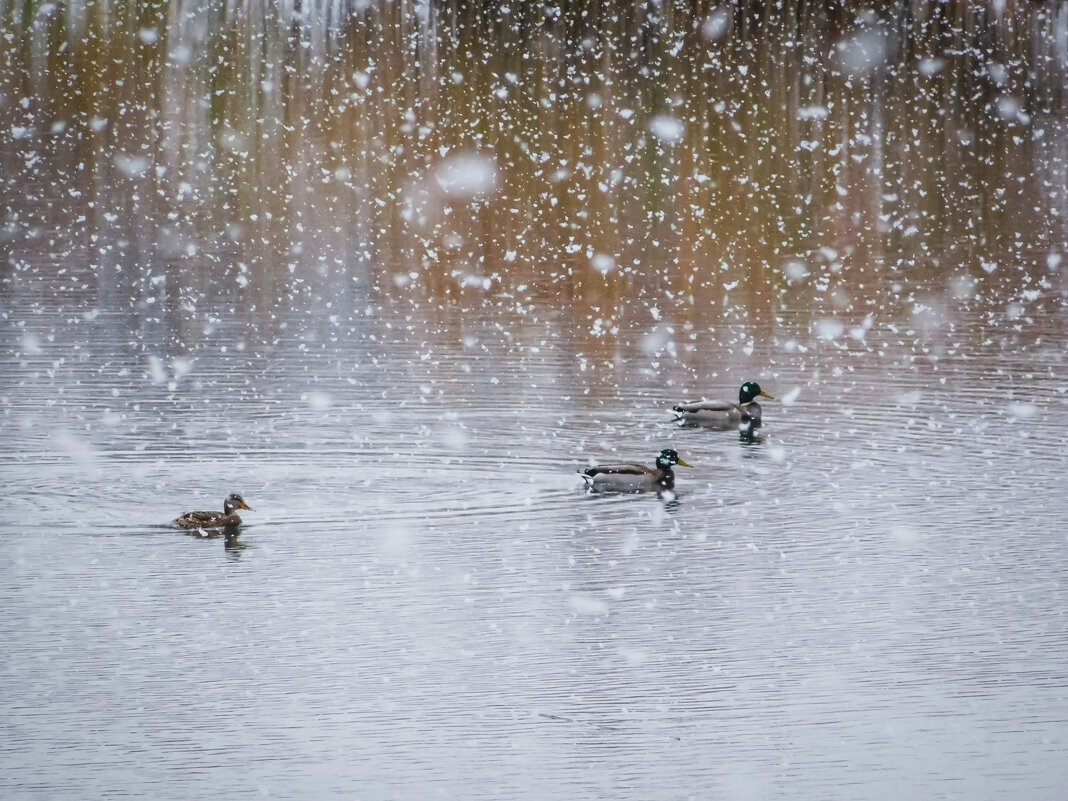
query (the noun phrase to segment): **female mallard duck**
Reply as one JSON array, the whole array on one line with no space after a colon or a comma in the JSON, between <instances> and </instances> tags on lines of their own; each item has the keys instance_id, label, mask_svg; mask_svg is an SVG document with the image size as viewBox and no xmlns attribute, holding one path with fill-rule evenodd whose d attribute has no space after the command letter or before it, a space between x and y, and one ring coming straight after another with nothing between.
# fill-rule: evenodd
<instances>
[{"instance_id":1,"label":"female mallard duck","mask_svg":"<svg viewBox=\"0 0 1068 801\"><path fill-rule=\"evenodd\" d=\"M231 494L224 500L224 512L212 511L199 511L189 512L175 519L172 523L185 529L211 529L234 528L240 525L242 521L236 512L237 509L253 511L239 494Z\"/></svg>"},{"instance_id":2,"label":"female mallard duck","mask_svg":"<svg viewBox=\"0 0 1068 801\"><path fill-rule=\"evenodd\" d=\"M775 399L755 382L746 382L740 386L738 403L721 400L705 400L680 404L673 407L678 422L694 424L725 429L737 426L745 428L750 432L761 426L761 407L755 398L760 397Z\"/></svg>"},{"instance_id":3,"label":"female mallard duck","mask_svg":"<svg viewBox=\"0 0 1068 801\"><path fill-rule=\"evenodd\" d=\"M635 492L645 490L670 490L674 488L675 475L672 468L676 465L686 467L692 467L680 458L676 451L671 449L663 449L658 456L655 469L635 463L614 463L592 466L579 472L589 490L600 491Z\"/></svg>"}]
</instances>

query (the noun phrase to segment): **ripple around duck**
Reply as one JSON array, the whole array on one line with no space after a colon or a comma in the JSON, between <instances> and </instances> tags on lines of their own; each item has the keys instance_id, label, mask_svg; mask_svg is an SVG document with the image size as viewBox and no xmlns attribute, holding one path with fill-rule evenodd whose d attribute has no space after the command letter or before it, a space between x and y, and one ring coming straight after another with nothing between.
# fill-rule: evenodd
<instances>
[{"instance_id":1,"label":"ripple around duck","mask_svg":"<svg viewBox=\"0 0 1068 801\"><path fill-rule=\"evenodd\" d=\"M381 449L336 448L326 451L248 448L238 453L220 453L207 458L200 452L155 454L133 451L97 452L78 461L56 453L0 461L0 473L12 490L7 509L10 519L26 526L83 526L123 519L133 525L152 525L159 522L157 509L171 509L174 516L191 508L219 508L226 492L240 491L257 511L243 514L248 523L269 513L272 525L341 525L357 520L389 525L412 519L427 522L478 516L501 518L527 516L534 507L547 512L571 502L582 483L575 476L536 457L514 457L507 474L502 475L500 458L486 455L462 456L426 450L405 455Z\"/></svg>"},{"instance_id":2,"label":"ripple around duck","mask_svg":"<svg viewBox=\"0 0 1068 801\"><path fill-rule=\"evenodd\" d=\"M819 503L849 501L857 511L891 500L896 508L922 507L915 497L953 499L954 488L980 487L1010 475L1024 475L1057 460L1065 438L1054 419L1042 418L1024 430L993 421L971 426L969 436L913 423L912 409L890 404L861 407L844 419L819 418L819 405L802 402L780 412L757 443L741 443L735 433L673 427L662 419L621 415L614 422L578 415L570 419L548 409L526 416L520 425L484 408L438 415L431 426L393 427L385 418L362 432L358 446L338 443L331 427L323 427L321 418L286 420L286 427L311 433L320 442L293 447L265 447L239 441L205 447L98 449L69 436L63 452L9 453L0 458L0 470L13 488L6 513L33 525L116 519L153 523L146 509L216 508L227 491L242 491L254 506L268 502L272 521L340 525L356 520L397 524L407 520L458 520L484 515L501 519L569 513L583 493L574 473L591 456L644 461L664 443L677 447L696 469L677 471L682 502L737 506L771 497L800 509ZM371 446L374 441L392 441L391 447ZM601 508L626 501L605 500Z\"/></svg>"}]
</instances>

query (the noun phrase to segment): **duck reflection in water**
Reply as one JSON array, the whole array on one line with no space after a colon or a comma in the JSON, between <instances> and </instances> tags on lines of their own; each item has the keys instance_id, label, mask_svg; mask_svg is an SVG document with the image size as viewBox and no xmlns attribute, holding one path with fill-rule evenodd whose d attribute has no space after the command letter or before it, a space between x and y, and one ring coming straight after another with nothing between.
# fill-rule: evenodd
<instances>
[{"instance_id":1,"label":"duck reflection in water","mask_svg":"<svg viewBox=\"0 0 1068 801\"><path fill-rule=\"evenodd\" d=\"M192 529L185 532L188 536L201 540L222 540L225 551L232 555L237 556L249 546L240 539L241 530L235 527L212 529Z\"/></svg>"},{"instance_id":2,"label":"duck reflection in water","mask_svg":"<svg viewBox=\"0 0 1068 801\"><path fill-rule=\"evenodd\" d=\"M677 511L681 505L678 499L677 493L673 490L661 490L657 492L657 496L663 503L663 509L665 512L672 513Z\"/></svg>"},{"instance_id":3,"label":"duck reflection in water","mask_svg":"<svg viewBox=\"0 0 1068 801\"><path fill-rule=\"evenodd\" d=\"M755 446L764 444L766 433L758 427L743 425L739 427L739 442L745 445Z\"/></svg>"},{"instance_id":4,"label":"duck reflection in water","mask_svg":"<svg viewBox=\"0 0 1068 801\"><path fill-rule=\"evenodd\" d=\"M239 540L239 531L223 531L224 549L229 556L236 558L248 547L247 544Z\"/></svg>"}]
</instances>

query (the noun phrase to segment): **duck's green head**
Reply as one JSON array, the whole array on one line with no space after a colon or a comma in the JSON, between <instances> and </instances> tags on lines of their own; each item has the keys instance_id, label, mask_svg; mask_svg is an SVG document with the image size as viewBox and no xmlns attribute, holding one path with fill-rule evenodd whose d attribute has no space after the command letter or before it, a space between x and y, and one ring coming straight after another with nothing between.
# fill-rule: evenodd
<instances>
[{"instance_id":1,"label":"duck's green head","mask_svg":"<svg viewBox=\"0 0 1068 801\"><path fill-rule=\"evenodd\" d=\"M693 467L680 458L677 452L672 449L665 449L661 451L656 460L657 466L661 468L676 465L686 467Z\"/></svg>"},{"instance_id":2,"label":"duck's green head","mask_svg":"<svg viewBox=\"0 0 1068 801\"><path fill-rule=\"evenodd\" d=\"M774 399L773 396L762 390L758 383L754 382L746 382L741 387L739 393L739 403L742 405L749 403L758 397L763 397L769 399Z\"/></svg>"}]
</instances>

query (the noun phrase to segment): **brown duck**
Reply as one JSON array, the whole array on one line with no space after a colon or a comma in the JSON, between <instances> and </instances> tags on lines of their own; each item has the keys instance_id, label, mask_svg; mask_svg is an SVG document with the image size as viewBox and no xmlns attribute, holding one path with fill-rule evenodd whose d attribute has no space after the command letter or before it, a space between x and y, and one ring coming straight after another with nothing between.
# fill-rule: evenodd
<instances>
[{"instance_id":1,"label":"brown duck","mask_svg":"<svg viewBox=\"0 0 1068 801\"><path fill-rule=\"evenodd\" d=\"M173 520L173 524L188 529L211 529L234 528L240 525L242 521L235 510L240 509L252 511L252 509L239 494L231 494L224 500L224 512L212 511L200 511L188 512Z\"/></svg>"}]
</instances>

